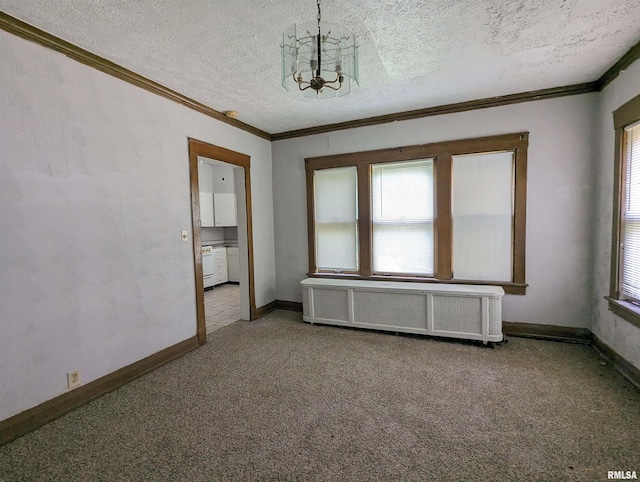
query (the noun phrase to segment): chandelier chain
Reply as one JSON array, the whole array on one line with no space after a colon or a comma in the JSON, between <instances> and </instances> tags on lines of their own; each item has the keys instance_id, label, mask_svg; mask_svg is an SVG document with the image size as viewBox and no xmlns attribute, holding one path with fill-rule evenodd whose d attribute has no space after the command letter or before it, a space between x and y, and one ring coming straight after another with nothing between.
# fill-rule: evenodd
<instances>
[{"instance_id":1,"label":"chandelier chain","mask_svg":"<svg viewBox=\"0 0 640 482\"><path fill-rule=\"evenodd\" d=\"M321 15L320 4L320 0L317 0L318 13L317 18L318 23L322 22L321 21Z\"/></svg>"}]
</instances>

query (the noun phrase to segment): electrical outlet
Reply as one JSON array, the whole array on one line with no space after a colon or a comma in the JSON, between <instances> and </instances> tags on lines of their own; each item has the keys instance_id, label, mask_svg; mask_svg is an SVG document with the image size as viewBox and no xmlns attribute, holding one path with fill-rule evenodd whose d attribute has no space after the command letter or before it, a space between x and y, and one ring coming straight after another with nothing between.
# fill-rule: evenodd
<instances>
[{"instance_id":1,"label":"electrical outlet","mask_svg":"<svg viewBox=\"0 0 640 482\"><path fill-rule=\"evenodd\" d=\"M80 384L80 370L76 370L68 373L67 374L68 389L72 389L78 387Z\"/></svg>"},{"instance_id":2,"label":"electrical outlet","mask_svg":"<svg viewBox=\"0 0 640 482\"><path fill-rule=\"evenodd\" d=\"M184 242L188 241L189 237L188 231L184 230L182 231L181 232L181 238L183 242Z\"/></svg>"}]
</instances>

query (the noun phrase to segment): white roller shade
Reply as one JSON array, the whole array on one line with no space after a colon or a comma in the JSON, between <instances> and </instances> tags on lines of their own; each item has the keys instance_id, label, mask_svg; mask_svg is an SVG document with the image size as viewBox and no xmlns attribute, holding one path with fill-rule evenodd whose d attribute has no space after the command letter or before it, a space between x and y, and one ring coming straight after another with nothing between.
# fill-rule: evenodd
<instances>
[{"instance_id":1,"label":"white roller shade","mask_svg":"<svg viewBox=\"0 0 640 482\"><path fill-rule=\"evenodd\" d=\"M456 156L452 156L453 162L452 173L453 267L454 279L469 280L512 281L513 202L514 182L514 153L509 151Z\"/></svg>"},{"instance_id":2,"label":"white roller shade","mask_svg":"<svg viewBox=\"0 0 640 482\"><path fill-rule=\"evenodd\" d=\"M316 267L320 270L347 271L354 271L358 269L357 210L357 167L346 167L318 170L314 172L314 191L316 250Z\"/></svg>"},{"instance_id":3,"label":"white roller shade","mask_svg":"<svg viewBox=\"0 0 640 482\"><path fill-rule=\"evenodd\" d=\"M372 214L373 256L373 268L375 273L434 275L434 167L433 158L413 161L372 165Z\"/></svg>"},{"instance_id":4,"label":"white roller shade","mask_svg":"<svg viewBox=\"0 0 640 482\"><path fill-rule=\"evenodd\" d=\"M621 292L623 296L632 298L640 301L640 122L625 129L624 135L625 141L625 151L626 171L624 191L624 201L622 217L622 269Z\"/></svg>"}]
</instances>

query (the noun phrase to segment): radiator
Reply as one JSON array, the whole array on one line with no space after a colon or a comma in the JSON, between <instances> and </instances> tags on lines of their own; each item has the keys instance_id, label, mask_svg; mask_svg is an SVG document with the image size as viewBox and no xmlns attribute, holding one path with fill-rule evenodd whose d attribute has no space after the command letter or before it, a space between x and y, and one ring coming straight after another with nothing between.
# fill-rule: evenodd
<instances>
[{"instance_id":1,"label":"radiator","mask_svg":"<svg viewBox=\"0 0 640 482\"><path fill-rule=\"evenodd\" d=\"M503 340L502 327L501 302L504 291L501 287L468 285L400 282L390 282L309 278L301 282L303 294L303 320L310 323L327 324L456 338L479 340L485 343L499 342Z\"/></svg>"}]
</instances>

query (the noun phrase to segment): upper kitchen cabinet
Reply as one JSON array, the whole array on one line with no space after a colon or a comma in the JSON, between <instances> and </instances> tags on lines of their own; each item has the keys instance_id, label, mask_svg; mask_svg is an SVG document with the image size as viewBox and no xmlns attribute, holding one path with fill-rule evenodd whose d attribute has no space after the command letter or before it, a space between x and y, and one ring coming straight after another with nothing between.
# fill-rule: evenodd
<instances>
[{"instance_id":1,"label":"upper kitchen cabinet","mask_svg":"<svg viewBox=\"0 0 640 482\"><path fill-rule=\"evenodd\" d=\"M235 194L221 193L213 193L214 220L216 227L226 227L237 226L237 219L236 196Z\"/></svg>"},{"instance_id":2,"label":"upper kitchen cabinet","mask_svg":"<svg viewBox=\"0 0 640 482\"><path fill-rule=\"evenodd\" d=\"M237 210L233 166L218 161L201 158L198 168L200 199L201 227L230 227L237 226Z\"/></svg>"},{"instance_id":3,"label":"upper kitchen cabinet","mask_svg":"<svg viewBox=\"0 0 640 482\"><path fill-rule=\"evenodd\" d=\"M215 227L214 211L213 198L213 193L200 191L199 195L200 203L200 207L201 227Z\"/></svg>"},{"instance_id":4,"label":"upper kitchen cabinet","mask_svg":"<svg viewBox=\"0 0 640 482\"><path fill-rule=\"evenodd\" d=\"M199 192L201 227L214 227L213 188L212 166L205 162L201 161L198 165Z\"/></svg>"}]
</instances>

